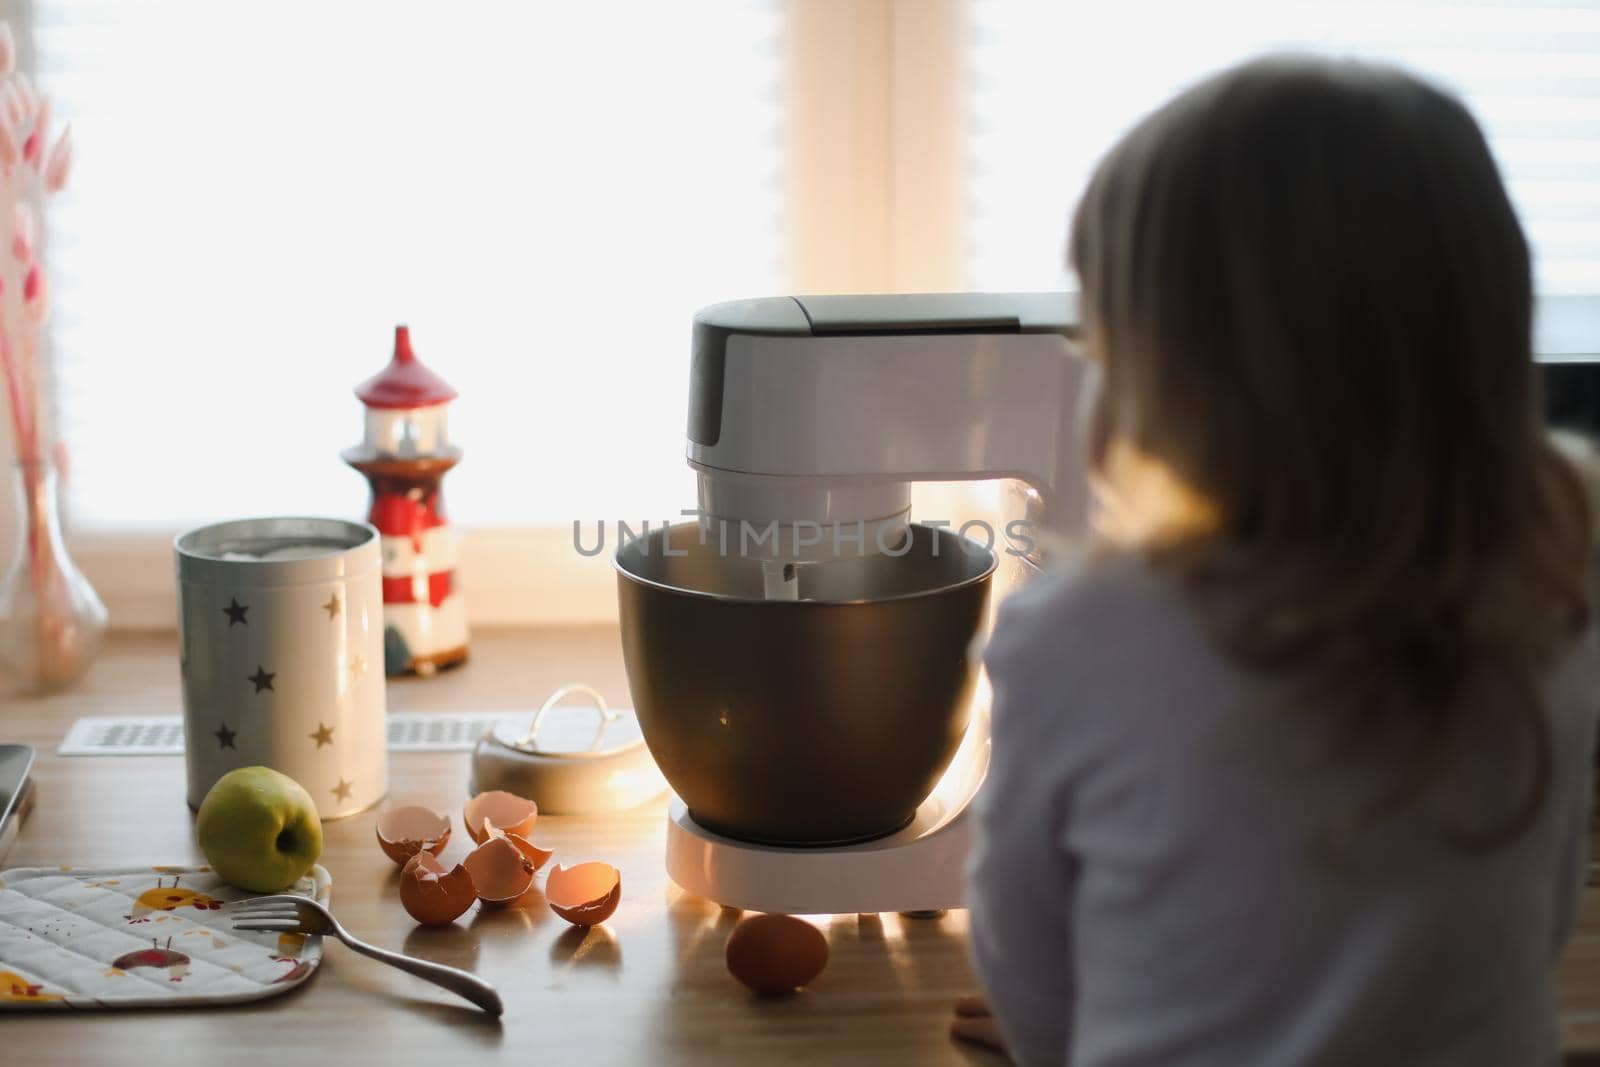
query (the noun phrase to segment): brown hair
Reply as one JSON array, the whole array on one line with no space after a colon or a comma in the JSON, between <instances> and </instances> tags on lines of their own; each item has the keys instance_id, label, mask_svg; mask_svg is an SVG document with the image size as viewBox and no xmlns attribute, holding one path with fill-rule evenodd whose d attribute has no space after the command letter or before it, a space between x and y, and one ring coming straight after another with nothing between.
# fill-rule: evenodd
<instances>
[{"instance_id":1,"label":"brown hair","mask_svg":"<svg viewBox=\"0 0 1600 1067\"><path fill-rule=\"evenodd\" d=\"M1353 818L1361 825L1419 799L1459 768L1468 741L1518 756L1515 787L1489 822L1451 832L1484 844L1512 838L1536 816L1549 786L1549 726L1539 693L1542 674L1589 618L1589 516L1580 485L1545 437L1531 350L1530 252L1479 127L1457 99L1398 70L1349 62L1273 56L1228 71L1186 92L1136 126L1098 166L1073 220L1070 257L1083 285L1086 339L1104 358L1103 417L1107 433L1164 464L1216 510L1215 528L1150 551L1152 558L1200 596L1211 633L1234 661L1262 670L1287 669L1340 728L1341 751L1377 748L1400 764L1392 782Z\"/></svg>"}]
</instances>

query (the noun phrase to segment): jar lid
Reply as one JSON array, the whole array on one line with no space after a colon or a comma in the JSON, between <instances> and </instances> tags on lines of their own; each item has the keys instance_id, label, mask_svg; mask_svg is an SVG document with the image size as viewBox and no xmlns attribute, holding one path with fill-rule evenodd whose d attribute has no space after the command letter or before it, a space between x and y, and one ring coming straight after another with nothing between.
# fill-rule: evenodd
<instances>
[{"instance_id":1,"label":"jar lid","mask_svg":"<svg viewBox=\"0 0 1600 1067\"><path fill-rule=\"evenodd\" d=\"M504 790L533 800L543 812L550 814L583 814L616 811L634 807L665 792L666 784L650 755L633 709L610 708L597 690L582 684L569 684L557 689L529 719L504 718L481 737L473 752L471 791ZM561 705L561 701L575 692L589 697L594 705Z\"/></svg>"},{"instance_id":2,"label":"jar lid","mask_svg":"<svg viewBox=\"0 0 1600 1067\"><path fill-rule=\"evenodd\" d=\"M179 535L173 542L177 574L180 582L268 587L347 579L379 571L382 563L379 532L371 524L340 519L303 516L271 516L228 521L200 527Z\"/></svg>"}]
</instances>

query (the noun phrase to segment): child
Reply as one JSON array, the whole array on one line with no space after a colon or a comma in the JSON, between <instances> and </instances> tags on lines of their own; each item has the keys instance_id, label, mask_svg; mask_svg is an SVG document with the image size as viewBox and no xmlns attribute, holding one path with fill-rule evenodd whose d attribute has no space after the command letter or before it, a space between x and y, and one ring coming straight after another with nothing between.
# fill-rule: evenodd
<instances>
[{"instance_id":1,"label":"child","mask_svg":"<svg viewBox=\"0 0 1600 1067\"><path fill-rule=\"evenodd\" d=\"M1582 871L1600 686L1600 650L1590 626L1590 520L1580 486L1544 437L1531 354L1530 253L1478 126L1457 100L1401 72L1352 63L1275 58L1247 64L1188 91L1136 127L1099 166L1074 219L1070 256L1083 284L1084 350L1103 367L1095 465L1122 541L1103 545L1072 573L1039 580L1004 606L987 657L995 693L993 755L970 872L972 941L993 1019L967 1004L957 1032L997 1028L1019 1063L1098 1065L1533 1065L1557 1059L1551 968L1571 927Z\"/></svg>"}]
</instances>

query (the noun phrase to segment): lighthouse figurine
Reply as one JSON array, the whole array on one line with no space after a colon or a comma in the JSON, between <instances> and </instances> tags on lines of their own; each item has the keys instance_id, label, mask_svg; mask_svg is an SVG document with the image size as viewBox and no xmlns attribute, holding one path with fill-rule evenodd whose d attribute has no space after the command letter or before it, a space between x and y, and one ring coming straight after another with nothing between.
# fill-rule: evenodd
<instances>
[{"instance_id":1,"label":"lighthouse figurine","mask_svg":"<svg viewBox=\"0 0 1600 1067\"><path fill-rule=\"evenodd\" d=\"M465 601L455 582L460 547L456 532L445 517L441 488L442 476L460 460L460 450L448 441L446 408L458 393L415 357L407 326L396 326L393 359L381 372L358 385L354 391L366 408L364 442L341 453L344 460L367 478L372 492L368 520L382 534L385 674L428 676L466 661L468 642Z\"/></svg>"}]
</instances>

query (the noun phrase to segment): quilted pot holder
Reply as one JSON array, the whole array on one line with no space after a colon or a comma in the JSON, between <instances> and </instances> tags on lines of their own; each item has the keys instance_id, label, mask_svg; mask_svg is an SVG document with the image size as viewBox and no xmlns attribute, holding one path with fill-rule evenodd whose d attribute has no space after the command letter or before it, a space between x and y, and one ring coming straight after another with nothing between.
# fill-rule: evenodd
<instances>
[{"instance_id":1,"label":"quilted pot holder","mask_svg":"<svg viewBox=\"0 0 1600 1067\"><path fill-rule=\"evenodd\" d=\"M320 936L235 932L222 905L254 895L226 886L208 867L144 867L118 870L59 867L0 871L0 1011L222 1005L275 996L306 981L323 956ZM332 882L327 871L318 865L289 891L327 903Z\"/></svg>"}]
</instances>

